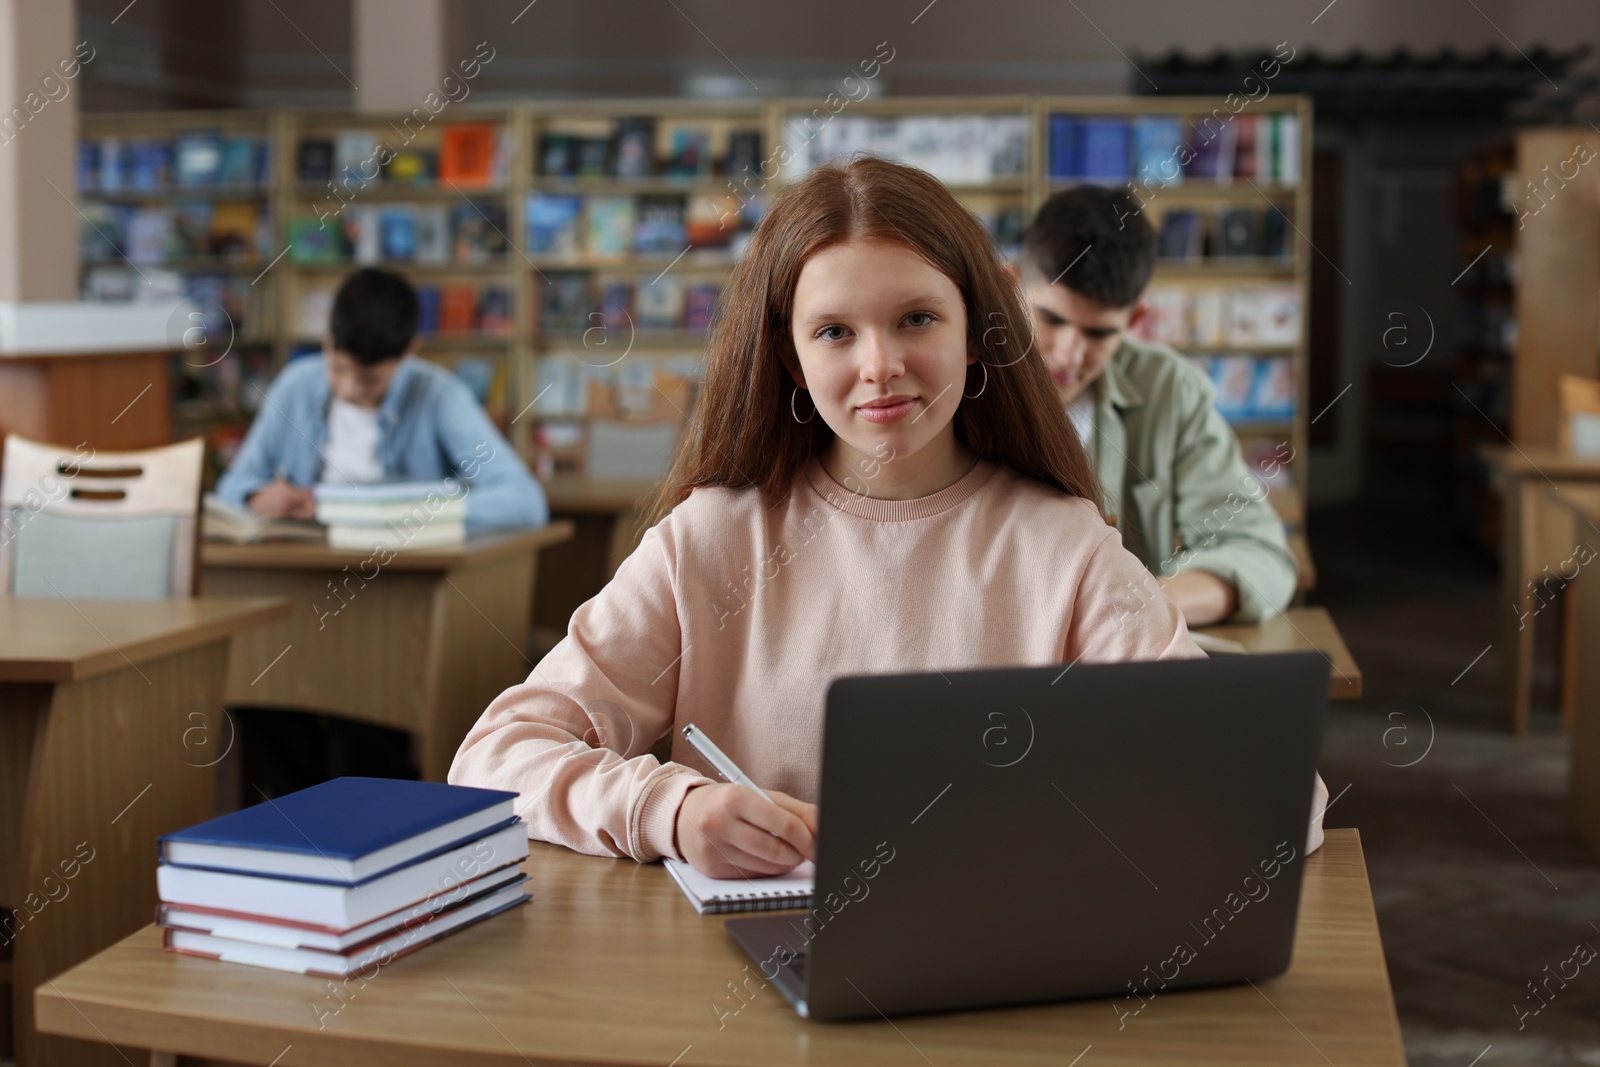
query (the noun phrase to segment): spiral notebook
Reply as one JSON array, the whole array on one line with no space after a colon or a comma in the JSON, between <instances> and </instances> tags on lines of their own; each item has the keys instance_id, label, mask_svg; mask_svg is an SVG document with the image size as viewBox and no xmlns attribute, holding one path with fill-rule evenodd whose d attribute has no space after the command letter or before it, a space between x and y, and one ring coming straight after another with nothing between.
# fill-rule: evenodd
<instances>
[{"instance_id":1,"label":"spiral notebook","mask_svg":"<svg viewBox=\"0 0 1600 1067\"><path fill-rule=\"evenodd\" d=\"M786 875L762 878L714 879L696 870L687 863L668 858L664 861L666 868L700 914L722 913L811 907L814 889L815 866L807 860Z\"/></svg>"}]
</instances>

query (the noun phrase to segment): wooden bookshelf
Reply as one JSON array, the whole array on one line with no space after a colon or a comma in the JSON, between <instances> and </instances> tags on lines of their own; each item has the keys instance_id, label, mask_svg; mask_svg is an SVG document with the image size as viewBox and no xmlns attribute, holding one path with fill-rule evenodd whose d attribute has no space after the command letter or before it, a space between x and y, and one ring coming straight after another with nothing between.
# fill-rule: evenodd
<instances>
[{"instance_id":1,"label":"wooden bookshelf","mask_svg":"<svg viewBox=\"0 0 1600 1067\"><path fill-rule=\"evenodd\" d=\"M1312 107L1310 97L1276 94L1246 107L1237 116L1295 116L1298 129L1298 172L1293 182L1236 177L1228 181L1204 181L1186 175L1180 184L1167 185L1139 180L1110 183L1130 190L1155 216L1157 227L1164 211L1181 208L1207 214L1234 207L1283 212L1286 255L1272 258L1204 256L1198 263L1159 259L1148 293L1166 286L1180 287L1190 297L1196 290L1222 288L1232 291L1261 285L1290 286L1298 296L1299 326L1293 342L1167 341L1188 355L1219 354L1257 358L1290 358L1295 397L1292 417L1230 420L1250 459L1252 448L1267 452L1285 443L1293 449L1294 461L1288 465L1298 497L1307 496L1309 429L1309 305L1312 250L1307 237L1311 216ZM1064 96L1034 98L1031 105L1034 124L1029 217L1051 194L1084 179L1057 180L1050 175L1050 119L1052 115L1109 116L1130 120L1148 116L1176 116L1192 138L1198 121L1215 111L1227 115L1220 98L1168 96Z\"/></svg>"},{"instance_id":2,"label":"wooden bookshelf","mask_svg":"<svg viewBox=\"0 0 1600 1067\"><path fill-rule=\"evenodd\" d=\"M972 116L988 124L1011 121L1021 127L1020 161L994 171L958 166L945 183L995 231L1003 252L1014 254L1022 224L1052 192L1072 183L1049 175L1049 118L1052 114L1200 116L1222 104L1212 98L983 96L883 98L850 102L834 115L817 99L707 101L660 99L534 102L499 108L449 107L431 119L412 143L435 148L442 129L461 122L488 123L500 132L503 161L498 179L488 188L461 189L442 182L404 187L377 180L353 192L340 218L356 208L492 203L504 213L505 255L487 263L390 263L420 285L447 283L503 286L509 294L510 326L504 334L473 331L424 337L423 355L447 363L464 354L490 355L501 361L501 419L518 450L531 457L536 427L544 422L582 419L549 403L547 360L588 363L587 377L631 375L636 390L653 372L690 376L704 354L705 333L681 328L590 329L599 320L554 328L545 321L542 290L547 278L584 275L597 310L606 280L642 287L666 275L690 284L719 285L731 269L738 246L677 251L599 253L584 246L554 253L528 247L529 195L596 197L732 197L738 192L725 165L732 134L760 132L760 157L767 161L780 141L793 150L826 124L861 117ZM268 139L273 164L263 189L206 188L129 191L112 196L86 190L81 198L163 206L178 201L254 200L270 221L269 237L253 258L238 262L173 261L173 270L229 274L248 281L268 312L235 339L270 354L269 374L282 366L298 346L318 340L300 319L305 293L330 286L355 263L302 263L288 250L292 219L312 217L317 202L336 209L325 185L299 180L299 145L306 137L337 141L342 131L368 131L394 148L403 143L404 116L290 108L268 112L87 113L82 120L83 138L169 136L185 130L251 131ZM1160 264L1153 284L1188 288L1288 284L1299 294L1301 326L1294 344L1179 344L1193 354L1222 351L1259 358L1287 355L1292 361L1296 398L1292 418L1238 423L1242 441L1287 442L1297 457L1290 466L1296 491L1306 493L1309 259L1311 105L1305 97L1275 95L1246 109L1248 114L1295 114L1299 121L1300 174L1293 184L1258 180L1157 187L1153 209L1184 207L1207 213L1229 206L1281 207L1294 218L1284 258ZM563 178L546 173L542 151L547 135L606 138L630 118L653 121L654 173L630 178L607 174ZM676 130L689 127L704 129L706 167L690 178L660 173L675 151ZM742 198L767 198L799 172L793 168L745 185Z\"/></svg>"}]
</instances>

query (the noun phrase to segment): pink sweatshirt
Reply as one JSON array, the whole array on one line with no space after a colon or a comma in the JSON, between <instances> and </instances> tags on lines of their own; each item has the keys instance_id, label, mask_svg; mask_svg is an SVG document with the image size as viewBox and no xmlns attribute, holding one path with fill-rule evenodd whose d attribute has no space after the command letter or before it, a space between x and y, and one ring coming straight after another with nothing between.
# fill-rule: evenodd
<instances>
[{"instance_id":1,"label":"pink sweatshirt","mask_svg":"<svg viewBox=\"0 0 1600 1067\"><path fill-rule=\"evenodd\" d=\"M454 783L517 791L530 836L592 854L650 860L673 855L676 815L689 789L712 780L693 768L703 765L677 728L693 720L755 781L813 803L817 799L824 691L832 676L1202 656L1177 609L1162 597L1140 601L1129 590L1145 588L1143 568L1093 506L992 462L980 461L958 481L931 495L906 501L861 497L837 484L813 458L785 502L767 510L757 489L698 488L645 535L605 589L574 611L567 636L541 660L527 680L498 696L462 742L448 777ZM660 763L649 749L670 730L672 761ZM1310 847L1321 842L1320 817L1313 821Z\"/></svg>"}]
</instances>

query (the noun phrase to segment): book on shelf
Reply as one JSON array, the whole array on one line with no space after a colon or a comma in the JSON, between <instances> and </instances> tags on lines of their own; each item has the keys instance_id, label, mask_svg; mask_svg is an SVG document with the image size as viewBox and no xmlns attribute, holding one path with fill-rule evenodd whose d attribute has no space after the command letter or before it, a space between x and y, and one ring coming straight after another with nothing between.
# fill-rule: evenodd
<instances>
[{"instance_id":1,"label":"book on shelf","mask_svg":"<svg viewBox=\"0 0 1600 1067\"><path fill-rule=\"evenodd\" d=\"M1190 142L1191 155L1184 176L1193 180L1224 184L1231 183L1235 173L1237 138L1237 127L1233 122L1219 123L1213 117L1202 119L1203 125L1194 127Z\"/></svg>"},{"instance_id":2,"label":"book on shelf","mask_svg":"<svg viewBox=\"0 0 1600 1067\"><path fill-rule=\"evenodd\" d=\"M689 333L706 333L709 329L722 288L714 282L696 281L690 283L686 292L683 328Z\"/></svg>"},{"instance_id":3,"label":"book on shelf","mask_svg":"<svg viewBox=\"0 0 1600 1067\"><path fill-rule=\"evenodd\" d=\"M668 152L663 172L671 178L692 179L708 176L712 169L712 162L709 131L703 127L679 125L670 130Z\"/></svg>"},{"instance_id":4,"label":"book on shelf","mask_svg":"<svg viewBox=\"0 0 1600 1067\"><path fill-rule=\"evenodd\" d=\"M615 175L615 165L613 153L614 143L610 137L583 137L576 140L574 161L576 176L584 178L600 178Z\"/></svg>"},{"instance_id":5,"label":"book on shelf","mask_svg":"<svg viewBox=\"0 0 1600 1067\"><path fill-rule=\"evenodd\" d=\"M1293 363L1289 356L1264 356L1224 352L1194 355L1193 360L1210 379L1214 390L1214 408L1231 424L1245 426L1255 423L1282 423L1292 420L1297 405Z\"/></svg>"},{"instance_id":6,"label":"book on shelf","mask_svg":"<svg viewBox=\"0 0 1600 1067\"><path fill-rule=\"evenodd\" d=\"M494 183L497 164L498 132L494 125L486 123L457 123L446 126L442 132L438 160L439 181L468 187L483 187Z\"/></svg>"},{"instance_id":7,"label":"book on shelf","mask_svg":"<svg viewBox=\"0 0 1600 1067\"><path fill-rule=\"evenodd\" d=\"M624 336L634 325L633 305L633 281L631 277L615 277L601 276L596 279L596 286L600 295L600 325L608 332L614 331Z\"/></svg>"},{"instance_id":8,"label":"book on shelf","mask_svg":"<svg viewBox=\"0 0 1600 1067\"><path fill-rule=\"evenodd\" d=\"M1301 306L1298 289L1292 284L1241 284L1229 287L1189 287L1157 283L1147 288L1144 299L1146 312L1131 329L1135 336L1170 344L1203 347L1228 345L1290 349L1299 344L1301 331Z\"/></svg>"},{"instance_id":9,"label":"book on shelf","mask_svg":"<svg viewBox=\"0 0 1600 1067\"><path fill-rule=\"evenodd\" d=\"M450 209L452 235L453 261L458 264L484 264L503 257L507 251L506 231L508 224L505 205L500 202L488 200L453 204Z\"/></svg>"},{"instance_id":10,"label":"book on shelf","mask_svg":"<svg viewBox=\"0 0 1600 1067\"><path fill-rule=\"evenodd\" d=\"M433 185L437 177L438 159L437 152L431 149L409 146L394 150L387 163L381 163L381 176L384 181L391 184L420 186L424 187Z\"/></svg>"},{"instance_id":11,"label":"book on shelf","mask_svg":"<svg viewBox=\"0 0 1600 1067\"><path fill-rule=\"evenodd\" d=\"M202 532L205 540L245 544L278 541L310 543L322 543L327 540L323 525L309 521L285 519L264 519L256 515L246 507L240 507L212 494L206 494L202 516Z\"/></svg>"},{"instance_id":12,"label":"book on shelf","mask_svg":"<svg viewBox=\"0 0 1600 1067\"><path fill-rule=\"evenodd\" d=\"M1133 328L1134 336L1166 344L1182 346L1190 342L1187 294L1182 288L1156 285L1146 288L1143 299L1145 311Z\"/></svg>"},{"instance_id":13,"label":"book on shelf","mask_svg":"<svg viewBox=\"0 0 1600 1067\"><path fill-rule=\"evenodd\" d=\"M378 178L378 156L379 140L375 133L367 129L347 129L338 131L335 140L333 167L334 173L340 184L348 182L355 188L360 188Z\"/></svg>"},{"instance_id":14,"label":"book on shelf","mask_svg":"<svg viewBox=\"0 0 1600 1067\"><path fill-rule=\"evenodd\" d=\"M624 179L638 179L652 176L655 171L655 150L656 124L653 118L624 117L617 119L614 130L613 164L615 176Z\"/></svg>"},{"instance_id":15,"label":"book on shelf","mask_svg":"<svg viewBox=\"0 0 1600 1067\"><path fill-rule=\"evenodd\" d=\"M675 256L686 247L686 199L680 195L645 195L637 198L636 215L633 230L633 249L640 254Z\"/></svg>"},{"instance_id":16,"label":"book on shelf","mask_svg":"<svg viewBox=\"0 0 1600 1067\"><path fill-rule=\"evenodd\" d=\"M1261 254L1260 213L1255 207L1228 207L1218 210L1216 229L1217 238L1215 254L1219 257L1253 257Z\"/></svg>"},{"instance_id":17,"label":"book on shelf","mask_svg":"<svg viewBox=\"0 0 1600 1067\"><path fill-rule=\"evenodd\" d=\"M583 198L576 195L535 192L528 194L525 204L525 241L529 252L535 254L576 255L582 248Z\"/></svg>"},{"instance_id":18,"label":"book on shelf","mask_svg":"<svg viewBox=\"0 0 1600 1067\"><path fill-rule=\"evenodd\" d=\"M1121 180L1129 177L1129 127L1126 119L1113 116L1087 116L1082 119L1082 177L1089 180Z\"/></svg>"},{"instance_id":19,"label":"book on shelf","mask_svg":"<svg viewBox=\"0 0 1600 1067\"><path fill-rule=\"evenodd\" d=\"M762 145L762 133L758 130L733 130L729 133L724 168L727 175L736 179L746 174L759 176L763 162Z\"/></svg>"},{"instance_id":20,"label":"book on shelf","mask_svg":"<svg viewBox=\"0 0 1600 1067\"><path fill-rule=\"evenodd\" d=\"M1263 161L1261 128L1263 116L1245 113L1235 117L1234 122L1237 127L1235 154L1234 176L1240 178L1257 179L1270 177L1270 167L1264 172L1262 166Z\"/></svg>"},{"instance_id":21,"label":"book on shelf","mask_svg":"<svg viewBox=\"0 0 1600 1067\"><path fill-rule=\"evenodd\" d=\"M1237 344L1294 346L1299 343L1301 331L1301 308L1299 291L1294 285L1262 285L1236 288L1230 292L1228 303L1228 343Z\"/></svg>"},{"instance_id":22,"label":"book on shelf","mask_svg":"<svg viewBox=\"0 0 1600 1067\"><path fill-rule=\"evenodd\" d=\"M289 220L287 230L288 257L291 262L304 265L327 265L341 263L349 255L343 228L334 224L325 225L315 217L302 217Z\"/></svg>"},{"instance_id":23,"label":"book on shelf","mask_svg":"<svg viewBox=\"0 0 1600 1067\"><path fill-rule=\"evenodd\" d=\"M1199 211L1184 208L1168 210L1161 214L1158 233L1158 258L1188 263L1198 262L1201 258L1204 246L1205 230L1204 221Z\"/></svg>"},{"instance_id":24,"label":"book on shelf","mask_svg":"<svg viewBox=\"0 0 1600 1067\"><path fill-rule=\"evenodd\" d=\"M297 179L304 183L322 184L333 179L335 171L335 145L331 139L324 137L306 137L301 139L297 147L296 162Z\"/></svg>"},{"instance_id":25,"label":"book on shelf","mask_svg":"<svg viewBox=\"0 0 1600 1067\"><path fill-rule=\"evenodd\" d=\"M473 285L468 283L443 286L440 291L438 333L472 333L476 324L476 312L478 300L477 291Z\"/></svg>"},{"instance_id":26,"label":"book on shelf","mask_svg":"<svg viewBox=\"0 0 1600 1067\"><path fill-rule=\"evenodd\" d=\"M904 115L892 117L837 115L821 126L810 112L785 115L784 142L790 153L782 167L786 180L798 180L817 165L862 151L919 166L946 183L979 184L994 180L1020 177L1026 170L1028 117L1020 113Z\"/></svg>"},{"instance_id":27,"label":"book on shelf","mask_svg":"<svg viewBox=\"0 0 1600 1067\"><path fill-rule=\"evenodd\" d=\"M496 285L486 285L479 292L474 329L478 332L496 336L505 336L510 333L512 326L511 294L505 287Z\"/></svg>"},{"instance_id":28,"label":"book on shelf","mask_svg":"<svg viewBox=\"0 0 1600 1067\"><path fill-rule=\"evenodd\" d=\"M1181 185L1183 177L1181 162L1185 137L1182 122L1175 115L1142 115L1134 118L1132 124L1133 158L1133 171L1143 183L1153 186L1172 186Z\"/></svg>"},{"instance_id":29,"label":"book on shelf","mask_svg":"<svg viewBox=\"0 0 1600 1067\"><path fill-rule=\"evenodd\" d=\"M590 198L587 205L586 247L589 253L596 256L619 257L632 251L638 214L636 198L625 196L596 196Z\"/></svg>"},{"instance_id":30,"label":"book on shelf","mask_svg":"<svg viewBox=\"0 0 1600 1067\"><path fill-rule=\"evenodd\" d=\"M739 209L738 198L730 194L705 195L697 194L689 198L685 211L685 239L690 246L696 248L725 248L731 243L739 222Z\"/></svg>"},{"instance_id":31,"label":"book on shelf","mask_svg":"<svg viewBox=\"0 0 1600 1067\"><path fill-rule=\"evenodd\" d=\"M424 336L438 332L441 306L441 296L439 288L435 286L415 286L418 303L418 318L417 333Z\"/></svg>"},{"instance_id":32,"label":"book on shelf","mask_svg":"<svg viewBox=\"0 0 1600 1067\"><path fill-rule=\"evenodd\" d=\"M401 207L386 207L378 213L378 246L382 258L399 261L408 261L414 259L417 253L417 231L414 211Z\"/></svg>"},{"instance_id":33,"label":"book on shelf","mask_svg":"<svg viewBox=\"0 0 1600 1067\"><path fill-rule=\"evenodd\" d=\"M591 302L591 275L579 272L545 272L534 282L539 288L539 298L535 303L539 310L536 332L551 336L584 331L591 323L587 317L593 308Z\"/></svg>"},{"instance_id":34,"label":"book on shelf","mask_svg":"<svg viewBox=\"0 0 1600 1067\"><path fill-rule=\"evenodd\" d=\"M207 186L217 183L221 175L224 151L224 140L217 131L189 131L178 135L173 142L173 176L175 184L181 187Z\"/></svg>"},{"instance_id":35,"label":"book on shelf","mask_svg":"<svg viewBox=\"0 0 1600 1067\"><path fill-rule=\"evenodd\" d=\"M414 258L417 263L444 264L449 262L451 251L451 235L447 206L440 204L414 205L411 210L414 233Z\"/></svg>"},{"instance_id":36,"label":"book on shelf","mask_svg":"<svg viewBox=\"0 0 1600 1067\"><path fill-rule=\"evenodd\" d=\"M666 331L681 328L685 307L685 291L682 279L670 274L665 274L652 282L636 286L635 311L638 328L642 331Z\"/></svg>"}]
</instances>

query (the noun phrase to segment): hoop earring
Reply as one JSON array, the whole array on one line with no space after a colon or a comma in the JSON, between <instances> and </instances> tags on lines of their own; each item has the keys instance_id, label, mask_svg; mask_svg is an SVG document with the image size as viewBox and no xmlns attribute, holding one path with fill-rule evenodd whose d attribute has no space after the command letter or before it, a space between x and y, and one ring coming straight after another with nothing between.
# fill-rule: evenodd
<instances>
[{"instance_id":1,"label":"hoop earring","mask_svg":"<svg viewBox=\"0 0 1600 1067\"><path fill-rule=\"evenodd\" d=\"M791 414L797 423L803 424L807 424L815 417L816 411L814 403L812 415L803 420L799 418L796 409L796 401L800 389L797 385L791 395Z\"/></svg>"},{"instance_id":2,"label":"hoop earring","mask_svg":"<svg viewBox=\"0 0 1600 1067\"><path fill-rule=\"evenodd\" d=\"M962 394L963 398L970 399L975 399L983 393L987 386L988 382L988 377L986 363L980 359L979 364L983 374L983 383L977 393L970 396L964 393Z\"/></svg>"}]
</instances>

